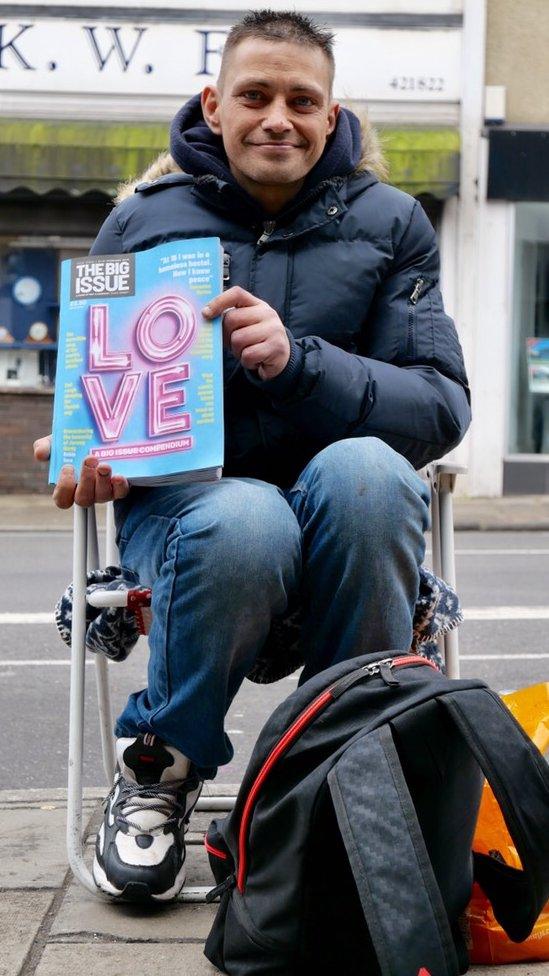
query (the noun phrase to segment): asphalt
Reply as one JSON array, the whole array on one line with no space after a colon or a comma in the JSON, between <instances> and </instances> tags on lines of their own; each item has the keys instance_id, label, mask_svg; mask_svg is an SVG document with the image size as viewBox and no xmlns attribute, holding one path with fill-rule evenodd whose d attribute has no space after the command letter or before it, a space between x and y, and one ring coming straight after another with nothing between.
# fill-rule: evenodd
<instances>
[{"instance_id":1,"label":"asphalt","mask_svg":"<svg viewBox=\"0 0 549 976\"><path fill-rule=\"evenodd\" d=\"M453 499L455 531L524 531L549 530L549 495L528 496L508 496L500 498L471 498L457 497ZM0 494L0 531L49 531L72 531L73 511L57 509L48 495L38 494ZM98 521L100 525L104 518L104 507L97 506Z\"/></svg>"},{"instance_id":2,"label":"asphalt","mask_svg":"<svg viewBox=\"0 0 549 976\"><path fill-rule=\"evenodd\" d=\"M68 866L65 842L66 818L66 791L57 789L39 790L0 791L0 952L0 976L87 976L92 970L95 976L135 976L136 972L168 971L183 972L188 976L215 976L216 971L203 956L203 945L215 913L215 906L180 901L155 913L105 901L91 894L74 878ZM522 497L502 499L455 499L455 529L500 530L549 529L549 497ZM56 510L48 496L6 495L0 497L0 531L71 531L73 514ZM207 811L196 813L189 837L187 886L209 886L212 882L201 838L211 816ZM90 862L95 832L100 819L102 790L86 789L84 793L84 857ZM476 976L547 976L547 962L494 967L474 967L469 971ZM226 796L235 792L235 786L210 784L210 796Z\"/></svg>"}]
</instances>

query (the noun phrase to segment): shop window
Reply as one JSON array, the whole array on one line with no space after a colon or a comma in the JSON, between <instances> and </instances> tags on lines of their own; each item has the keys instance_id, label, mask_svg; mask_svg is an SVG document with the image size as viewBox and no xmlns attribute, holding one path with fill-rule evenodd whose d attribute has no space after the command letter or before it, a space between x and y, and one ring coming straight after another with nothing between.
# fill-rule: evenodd
<instances>
[{"instance_id":1,"label":"shop window","mask_svg":"<svg viewBox=\"0 0 549 976\"><path fill-rule=\"evenodd\" d=\"M0 384L33 386L51 383L55 365L58 311L57 286L57 255L54 249L10 246L0 247Z\"/></svg>"},{"instance_id":2,"label":"shop window","mask_svg":"<svg viewBox=\"0 0 549 976\"><path fill-rule=\"evenodd\" d=\"M549 203L531 204L516 205L515 263L514 278L514 309L513 374L510 433L510 452L522 454L549 454Z\"/></svg>"},{"instance_id":3,"label":"shop window","mask_svg":"<svg viewBox=\"0 0 549 976\"><path fill-rule=\"evenodd\" d=\"M59 266L62 259L87 253L88 246L69 246L68 238L64 248L41 245L41 238L27 238L19 246L17 241L0 241L0 386L47 387L54 384L57 349Z\"/></svg>"}]
</instances>

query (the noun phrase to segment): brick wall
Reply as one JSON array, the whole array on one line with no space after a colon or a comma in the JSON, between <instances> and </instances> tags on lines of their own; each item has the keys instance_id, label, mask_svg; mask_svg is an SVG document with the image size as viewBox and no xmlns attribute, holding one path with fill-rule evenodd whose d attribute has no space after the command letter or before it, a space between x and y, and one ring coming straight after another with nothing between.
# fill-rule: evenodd
<instances>
[{"instance_id":1,"label":"brick wall","mask_svg":"<svg viewBox=\"0 0 549 976\"><path fill-rule=\"evenodd\" d=\"M34 461L32 447L34 439L50 432L53 406L53 395L50 391L13 389L2 387L0 391L0 493L47 493L51 491L47 484L48 466Z\"/></svg>"}]
</instances>

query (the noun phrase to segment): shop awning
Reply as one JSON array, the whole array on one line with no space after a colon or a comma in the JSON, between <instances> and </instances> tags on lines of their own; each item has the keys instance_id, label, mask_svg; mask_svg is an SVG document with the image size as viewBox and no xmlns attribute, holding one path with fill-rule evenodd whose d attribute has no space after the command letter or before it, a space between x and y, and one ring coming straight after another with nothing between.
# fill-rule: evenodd
<instances>
[{"instance_id":1,"label":"shop awning","mask_svg":"<svg viewBox=\"0 0 549 976\"><path fill-rule=\"evenodd\" d=\"M159 153L167 148L168 128L167 123L64 122L0 119L0 193L23 189L42 194L55 190L76 196L92 191L114 196L118 185L125 180L136 177L145 170Z\"/></svg>"},{"instance_id":2,"label":"shop awning","mask_svg":"<svg viewBox=\"0 0 549 976\"><path fill-rule=\"evenodd\" d=\"M412 128L380 128L379 132L382 148L387 160L389 171L389 182L414 196L426 194L443 199L456 195L459 187L460 139L458 129Z\"/></svg>"},{"instance_id":3,"label":"shop awning","mask_svg":"<svg viewBox=\"0 0 549 976\"><path fill-rule=\"evenodd\" d=\"M42 194L57 190L75 196L93 191L114 197L118 185L125 180L138 177L168 144L168 123L67 122L0 119L0 193L7 193L20 189ZM428 194L441 199L457 194L459 179L459 132L454 129L379 128L382 146L388 161L390 182L414 195Z\"/></svg>"}]
</instances>

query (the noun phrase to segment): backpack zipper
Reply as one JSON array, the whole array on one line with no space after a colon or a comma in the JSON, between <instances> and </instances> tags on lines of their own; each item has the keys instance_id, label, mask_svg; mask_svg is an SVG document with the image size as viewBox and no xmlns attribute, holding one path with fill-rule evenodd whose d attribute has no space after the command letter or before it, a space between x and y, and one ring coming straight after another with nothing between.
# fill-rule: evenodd
<instances>
[{"instance_id":1,"label":"backpack zipper","mask_svg":"<svg viewBox=\"0 0 549 976\"><path fill-rule=\"evenodd\" d=\"M230 874L224 881L206 893L205 901L209 904L222 896L224 892L234 887L236 883L236 879L234 874Z\"/></svg>"},{"instance_id":2,"label":"backpack zipper","mask_svg":"<svg viewBox=\"0 0 549 976\"><path fill-rule=\"evenodd\" d=\"M438 671L437 665L422 656L416 655L405 655L395 658L386 658L360 668L341 679L317 696L293 722L270 752L254 781L245 803L240 824L238 848L238 869L236 877L236 885L240 893L244 893L247 870L247 836L254 808L260 791L276 763L289 749L320 713L333 701L354 684L363 679L378 676L387 684L398 685L398 679L392 674L393 668L411 665L427 665Z\"/></svg>"}]
</instances>

